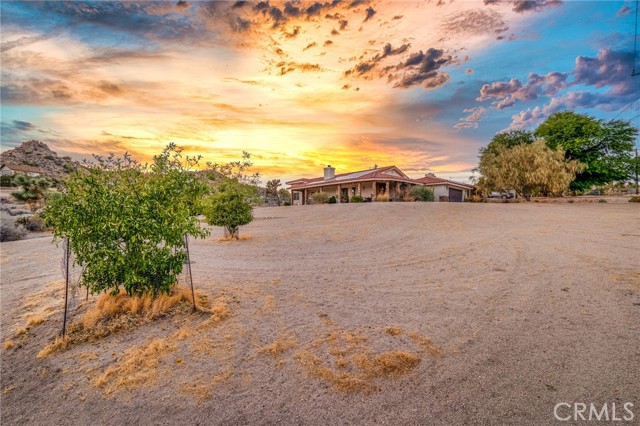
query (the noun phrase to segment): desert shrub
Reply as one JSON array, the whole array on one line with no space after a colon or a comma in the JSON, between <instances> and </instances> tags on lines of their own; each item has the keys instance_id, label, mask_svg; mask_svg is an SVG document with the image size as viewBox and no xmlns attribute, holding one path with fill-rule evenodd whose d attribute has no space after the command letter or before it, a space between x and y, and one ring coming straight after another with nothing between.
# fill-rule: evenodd
<instances>
[{"instance_id":1,"label":"desert shrub","mask_svg":"<svg viewBox=\"0 0 640 426\"><path fill-rule=\"evenodd\" d=\"M363 197L359 195L356 195L351 198L350 202L355 203L362 203L364 202L364 198Z\"/></svg>"},{"instance_id":2,"label":"desert shrub","mask_svg":"<svg viewBox=\"0 0 640 426\"><path fill-rule=\"evenodd\" d=\"M329 195L326 193L322 191L318 192L316 192L310 195L315 204L316 203L321 204L327 203L329 199Z\"/></svg>"},{"instance_id":3,"label":"desert shrub","mask_svg":"<svg viewBox=\"0 0 640 426\"><path fill-rule=\"evenodd\" d=\"M253 208L251 202L251 194L254 188L247 185L243 184L234 179L228 179L220 183L215 193L208 197L204 204L203 212L209 225L220 226L224 227L232 238L239 239L238 231L240 226L246 225L253 221Z\"/></svg>"},{"instance_id":4,"label":"desert shrub","mask_svg":"<svg viewBox=\"0 0 640 426\"><path fill-rule=\"evenodd\" d=\"M634 196L630 198L628 202L636 202L640 203L640 196Z\"/></svg>"},{"instance_id":5,"label":"desert shrub","mask_svg":"<svg viewBox=\"0 0 640 426\"><path fill-rule=\"evenodd\" d=\"M410 192L416 202L417 201L429 202L434 201L434 195L433 191L429 188L424 186L414 186Z\"/></svg>"},{"instance_id":6,"label":"desert shrub","mask_svg":"<svg viewBox=\"0 0 640 426\"><path fill-rule=\"evenodd\" d=\"M20 225L24 227L27 231L32 232L39 232L43 231L47 229L43 219L37 214L32 216L24 216L16 219L16 226Z\"/></svg>"},{"instance_id":7,"label":"desert shrub","mask_svg":"<svg viewBox=\"0 0 640 426\"><path fill-rule=\"evenodd\" d=\"M483 201L481 196L479 195L472 195L472 196L465 198L464 201L467 202L478 203Z\"/></svg>"},{"instance_id":8,"label":"desert shrub","mask_svg":"<svg viewBox=\"0 0 640 426\"><path fill-rule=\"evenodd\" d=\"M5 187L11 187L15 186L13 179L13 176L9 175L1 175L0 178L0 186Z\"/></svg>"},{"instance_id":9,"label":"desert shrub","mask_svg":"<svg viewBox=\"0 0 640 426\"><path fill-rule=\"evenodd\" d=\"M33 211L43 204L47 189L51 187L53 183L49 179L43 178L32 177L25 175L19 174L15 176L14 182L20 187L20 190L12 193L15 198L28 204Z\"/></svg>"},{"instance_id":10,"label":"desert shrub","mask_svg":"<svg viewBox=\"0 0 640 426\"><path fill-rule=\"evenodd\" d=\"M334 196L330 196L328 200L328 204L336 204L337 202L337 198Z\"/></svg>"},{"instance_id":11,"label":"desert shrub","mask_svg":"<svg viewBox=\"0 0 640 426\"><path fill-rule=\"evenodd\" d=\"M378 194L376 197L376 201L381 202L388 202L389 200L390 199L388 194L384 193L382 194Z\"/></svg>"},{"instance_id":12,"label":"desert shrub","mask_svg":"<svg viewBox=\"0 0 640 426\"><path fill-rule=\"evenodd\" d=\"M3 214L0 218L0 242L6 242L19 240L23 238L27 233L24 227L20 225L15 226L12 218L8 217Z\"/></svg>"},{"instance_id":13,"label":"desert shrub","mask_svg":"<svg viewBox=\"0 0 640 426\"><path fill-rule=\"evenodd\" d=\"M67 237L78 264L83 266L82 283L94 293L107 292L118 293L121 285L129 295L169 293L186 260L185 235L203 237L208 234L194 215L194 207L209 189L191 170L198 162L198 158L182 157L180 149L171 143L149 166L138 163L127 154L123 158L95 156L96 161L73 173L65 182L66 192L45 206L42 216L47 224L53 228L54 242Z\"/></svg>"}]
</instances>

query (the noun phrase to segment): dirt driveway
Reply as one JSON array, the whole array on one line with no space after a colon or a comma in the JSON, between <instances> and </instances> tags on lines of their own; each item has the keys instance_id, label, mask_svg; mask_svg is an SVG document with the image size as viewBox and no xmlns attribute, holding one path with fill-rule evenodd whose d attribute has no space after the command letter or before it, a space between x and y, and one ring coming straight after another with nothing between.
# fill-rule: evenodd
<instances>
[{"instance_id":1,"label":"dirt driveway","mask_svg":"<svg viewBox=\"0 0 640 426\"><path fill-rule=\"evenodd\" d=\"M202 316L170 317L42 358L35 355L54 338L61 324L62 284L60 265L62 252L46 237L2 244L1 248L2 424L57 425L180 425L307 424L536 425L570 424L554 419L554 407L561 402L560 417L572 416L575 403L617 406L618 417L624 416L623 403L633 403L634 419L617 424L640 424L640 208L631 204L534 204L378 203L373 204L306 206L256 209L257 220L241 230L243 241L221 241L222 229L216 228L212 237L192 243L193 272L196 288L229 306L229 318L214 326L204 326ZM117 366L132 362L137 372L118 375ZM402 359L404 368L392 369L386 361Z\"/></svg>"}]
</instances>

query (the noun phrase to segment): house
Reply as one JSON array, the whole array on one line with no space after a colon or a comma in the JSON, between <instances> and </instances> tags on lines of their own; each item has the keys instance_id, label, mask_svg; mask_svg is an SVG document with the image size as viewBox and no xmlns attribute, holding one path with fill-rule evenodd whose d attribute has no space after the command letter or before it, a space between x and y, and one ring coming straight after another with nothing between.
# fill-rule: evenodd
<instances>
[{"instance_id":1,"label":"house","mask_svg":"<svg viewBox=\"0 0 640 426\"><path fill-rule=\"evenodd\" d=\"M410 178L395 166L391 166L340 174L335 174L335 168L328 165L324 170L324 176L310 179L305 178L287 182L288 188L292 195L292 205L308 204L312 194L316 192L325 192L331 196L335 196L338 202L348 202L356 195L363 197L367 201L375 201L377 197L384 194L391 199L400 199L413 186L418 184Z\"/></svg>"},{"instance_id":2,"label":"house","mask_svg":"<svg viewBox=\"0 0 640 426\"><path fill-rule=\"evenodd\" d=\"M0 166L0 175L7 175L12 176L19 173L24 174L28 176L35 177L39 176L43 173L39 168L25 165L21 165L10 163L2 163Z\"/></svg>"},{"instance_id":3,"label":"house","mask_svg":"<svg viewBox=\"0 0 640 426\"><path fill-rule=\"evenodd\" d=\"M451 202L462 202L465 198L469 197L474 189L473 185L463 183L437 177L432 173L426 174L424 178L415 179L415 181L425 186L432 188L434 192L434 197L436 201L443 200L441 201L447 200Z\"/></svg>"},{"instance_id":4,"label":"house","mask_svg":"<svg viewBox=\"0 0 640 426\"><path fill-rule=\"evenodd\" d=\"M323 192L336 197L337 201L341 203L350 202L353 196L359 195L367 201L375 201L382 196L391 200L397 201L402 200L412 187L419 185L433 187L435 200L460 201L469 196L474 187L470 185L436 177L431 173L420 179L411 179L396 166L391 166L379 168L377 166L372 169L340 174L335 174L335 168L328 165L324 170L324 176L309 179L305 178L287 182L292 198L292 205L302 205L309 204L313 194L317 192Z\"/></svg>"}]
</instances>

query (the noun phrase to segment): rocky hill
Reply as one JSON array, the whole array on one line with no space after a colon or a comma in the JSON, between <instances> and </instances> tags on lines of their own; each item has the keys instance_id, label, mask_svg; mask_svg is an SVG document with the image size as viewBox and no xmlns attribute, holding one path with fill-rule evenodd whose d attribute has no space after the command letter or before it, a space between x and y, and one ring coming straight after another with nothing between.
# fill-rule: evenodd
<instances>
[{"instance_id":1,"label":"rocky hill","mask_svg":"<svg viewBox=\"0 0 640 426\"><path fill-rule=\"evenodd\" d=\"M16 148L0 153L0 163L10 163L20 165L25 165L39 168L42 172L44 176L59 180L63 178L78 167L81 164L67 156L63 157L59 157L57 153L53 151L44 143L34 140L24 142Z\"/></svg>"}]
</instances>

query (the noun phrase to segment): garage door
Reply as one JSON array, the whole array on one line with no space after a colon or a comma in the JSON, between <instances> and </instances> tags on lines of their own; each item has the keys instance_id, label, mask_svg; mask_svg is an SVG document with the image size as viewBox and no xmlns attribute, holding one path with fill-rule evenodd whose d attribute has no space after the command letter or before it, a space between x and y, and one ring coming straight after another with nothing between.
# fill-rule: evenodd
<instances>
[{"instance_id":1,"label":"garage door","mask_svg":"<svg viewBox=\"0 0 640 426\"><path fill-rule=\"evenodd\" d=\"M463 191L459 189L449 188L449 201L452 202L462 202L463 200Z\"/></svg>"}]
</instances>

